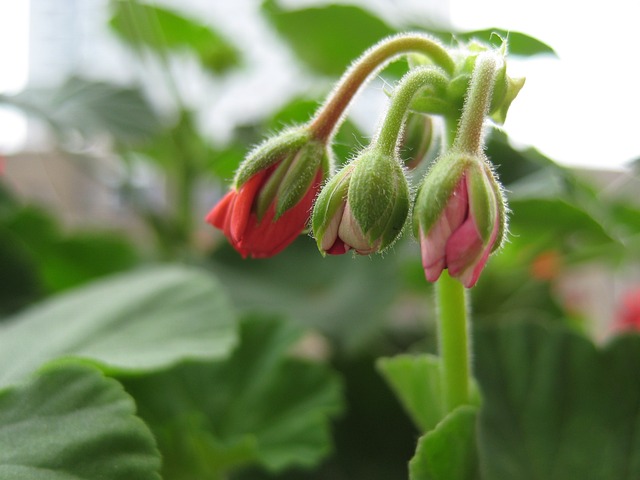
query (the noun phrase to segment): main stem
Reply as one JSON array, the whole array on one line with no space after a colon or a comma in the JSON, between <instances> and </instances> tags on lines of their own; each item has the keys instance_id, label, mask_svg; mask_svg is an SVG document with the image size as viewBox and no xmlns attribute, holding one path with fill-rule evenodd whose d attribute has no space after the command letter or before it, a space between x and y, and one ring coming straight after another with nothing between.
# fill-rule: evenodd
<instances>
[{"instance_id":1,"label":"main stem","mask_svg":"<svg viewBox=\"0 0 640 480\"><path fill-rule=\"evenodd\" d=\"M439 352L443 385L444 404L447 411L451 411L458 406L470 403L469 391L471 374L467 292L461 283L449 275L445 269L436 285L437 305L437 325L439 336Z\"/></svg>"},{"instance_id":2,"label":"main stem","mask_svg":"<svg viewBox=\"0 0 640 480\"><path fill-rule=\"evenodd\" d=\"M398 35L385 40L366 51L345 73L332 93L327 100L316 113L310 124L310 129L318 140L328 140L339 126L343 117L344 112L354 96L360 88L373 73L378 71L398 56L412 52L421 53L429 57L435 64L443 69L447 74L451 75L455 67L454 61L443 47L437 42L426 36L418 34L409 34L405 35Z\"/></svg>"}]
</instances>

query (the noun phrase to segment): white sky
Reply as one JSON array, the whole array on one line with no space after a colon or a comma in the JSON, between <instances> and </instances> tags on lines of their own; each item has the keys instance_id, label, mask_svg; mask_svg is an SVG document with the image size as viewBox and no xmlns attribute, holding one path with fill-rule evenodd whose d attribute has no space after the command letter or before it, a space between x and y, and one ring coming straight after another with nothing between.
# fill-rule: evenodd
<instances>
[{"instance_id":1,"label":"white sky","mask_svg":"<svg viewBox=\"0 0 640 480\"><path fill-rule=\"evenodd\" d=\"M509 60L510 70L514 76L527 76L527 83L512 106L505 127L511 138L521 144L534 146L552 158L564 164L597 167L618 167L640 156L640 123L637 118L640 107L640 35L636 32L640 14L634 2L627 0L609 0L605 3L552 0L538 0L534 2L520 2L512 0L451 0L451 22L461 29L499 27L527 33L549 43L559 55L558 59L542 57L525 61ZM0 93L12 93L23 87L27 78L28 18L28 0L18 1L0 1L0 62L3 66L0 78ZM0 109L0 153L9 153L20 146L26 130L24 119L13 112Z\"/></svg>"},{"instance_id":2,"label":"white sky","mask_svg":"<svg viewBox=\"0 0 640 480\"><path fill-rule=\"evenodd\" d=\"M20 90L26 84L28 72L28 14L29 2L26 0L9 2L11 1L0 1L0 66L0 93L14 93ZM20 147L26 134L26 122L23 116L11 110L0 108L0 154L10 153Z\"/></svg>"},{"instance_id":3,"label":"white sky","mask_svg":"<svg viewBox=\"0 0 640 480\"><path fill-rule=\"evenodd\" d=\"M640 156L640 87L640 35L638 31L640 9L635 2L627 0L609 0L605 2L586 2L554 0L538 0L534 2L520 2L512 0L450 0L452 22L463 29L485 28L494 26L524 32L542 40L553 47L560 59L542 58L513 63L513 71L527 77L527 83L512 105L505 127L511 138L527 145L533 145L552 158L564 164L598 167L618 167Z\"/></svg>"}]
</instances>

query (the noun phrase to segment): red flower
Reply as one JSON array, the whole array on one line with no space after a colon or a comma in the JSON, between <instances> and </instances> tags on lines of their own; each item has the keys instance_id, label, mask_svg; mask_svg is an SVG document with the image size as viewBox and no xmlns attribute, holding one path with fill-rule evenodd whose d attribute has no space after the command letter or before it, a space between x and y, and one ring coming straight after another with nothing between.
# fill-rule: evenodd
<instances>
[{"instance_id":1,"label":"red flower","mask_svg":"<svg viewBox=\"0 0 640 480\"><path fill-rule=\"evenodd\" d=\"M271 203L263 217L259 220L254 207L256 197L271 176L276 167L272 167L256 174L237 190L233 189L225 195L206 217L206 221L212 225L222 230L232 245L243 257L264 258L274 256L292 243L301 232L305 229L313 202L319 190L323 177L321 168L319 169L309 189L300 201L293 207L276 219L275 201Z\"/></svg>"},{"instance_id":2,"label":"red flower","mask_svg":"<svg viewBox=\"0 0 640 480\"><path fill-rule=\"evenodd\" d=\"M207 222L222 230L234 248L244 257L263 258L275 255L291 243L306 228L314 199L329 168L330 159L325 142L315 139L306 127L288 130L270 139L250 153L238 169L233 187L210 212L206 218Z\"/></svg>"}]
</instances>

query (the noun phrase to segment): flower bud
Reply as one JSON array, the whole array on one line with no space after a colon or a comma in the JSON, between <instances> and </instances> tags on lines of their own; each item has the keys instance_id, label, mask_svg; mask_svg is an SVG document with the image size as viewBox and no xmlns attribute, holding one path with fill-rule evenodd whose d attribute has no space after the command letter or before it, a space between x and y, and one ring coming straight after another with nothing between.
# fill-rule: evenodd
<instances>
[{"instance_id":1,"label":"flower bud","mask_svg":"<svg viewBox=\"0 0 640 480\"><path fill-rule=\"evenodd\" d=\"M414 169L423 161L427 154L431 145L433 136L433 122L431 117L423 114L408 112L401 143L400 150L405 158L404 160L405 166L409 169Z\"/></svg>"},{"instance_id":2,"label":"flower bud","mask_svg":"<svg viewBox=\"0 0 640 480\"><path fill-rule=\"evenodd\" d=\"M355 159L334 176L323 188L315 204L312 220L312 227L320 251L324 254L342 254L352 249L358 253L364 255L383 250L392 244L400 234L408 216L409 206L409 188L402 168L397 158L384 154L373 148L365 150Z\"/></svg>"},{"instance_id":3,"label":"flower bud","mask_svg":"<svg viewBox=\"0 0 640 480\"><path fill-rule=\"evenodd\" d=\"M452 151L440 158L426 175L417 197L413 217L414 232L420 241L423 266L426 279L431 282L435 282L446 267L451 276L458 278L465 287L470 288L475 285L490 253L500 246L506 230L506 208L501 189L486 158L480 155L474 155Z\"/></svg>"},{"instance_id":4,"label":"flower bud","mask_svg":"<svg viewBox=\"0 0 640 480\"><path fill-rule=\"evenodd\" d=\"M233 187L207 215L206 221L217 228L221 229L232 245L243 257L263 258L273 256L285 248L306 228L313 201L329 169L330 155L325 143L313 138L306 128L300 127L286 131L267 141L250 153L238 168Z\"/></svg>"}]
</instances>

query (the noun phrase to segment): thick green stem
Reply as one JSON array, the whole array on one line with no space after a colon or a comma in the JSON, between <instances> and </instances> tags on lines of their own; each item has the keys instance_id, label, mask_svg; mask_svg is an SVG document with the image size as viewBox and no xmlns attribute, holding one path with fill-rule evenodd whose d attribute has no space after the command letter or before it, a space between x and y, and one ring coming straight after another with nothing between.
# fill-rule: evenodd
<instances>
[{"instance_id":1,"label":"thick green stem","mask_svg":"<svg viewBox=\"0 0 640 480\"><path fill-rule=\"evenodd\" d=\"M437 312L437 322L439 342L439 352L443 385L444 404L447 411L451 411L458 406L468 404L470 400L470 383L471 374L468 312L467 291L460 282L450 276L446 270L441 275L436 285L438 307Z\"/></svg>"},{"instance_id":2,"label":"thick green stem","mask_svg":"<svg viewBox=\"0 0 640 480\"><path fill-rule=\"evenodd\" d=\"M486 53L478 56L468 90L453 146L460 151L474 154L482 152L483 138L484 121L491 102L497 69L497 59L494 53Z\"/></svg>"},{"instance_id":3,"label":"thick green stem","mask_svg":"<svg viewBox=\"0 0 640 480\"><path fill-rule=\"evenodd\" d=\"M428 86L437 84L446 85L447 80L445 76L437 70L426 67L423 67L412 70L404 76L394 91L390 104L374 142L384 153L390 156L395 152L399 137L403 127L404 120L412 100L417 93Z\"/></svg>"},{"instance_id":4,"label":"thick green stem","mask_svg":"<svg viewBox=\"0 0 640 480\"><path fill-rule=\"evenodd\" d=\"M345 73L332 93L316 113L310 124L310 128L316 138L320 140L329 140L339 126L345 111L354 96L368 79L394 59L401 55L414 52L426 55L438 66L442 68L448 75L452 74L455 67L455 63L448 53L439 43L424 35L418 34L409 34L405 35L398 35L382 41L365 52Z\"/></svg>"}]
</instances>

